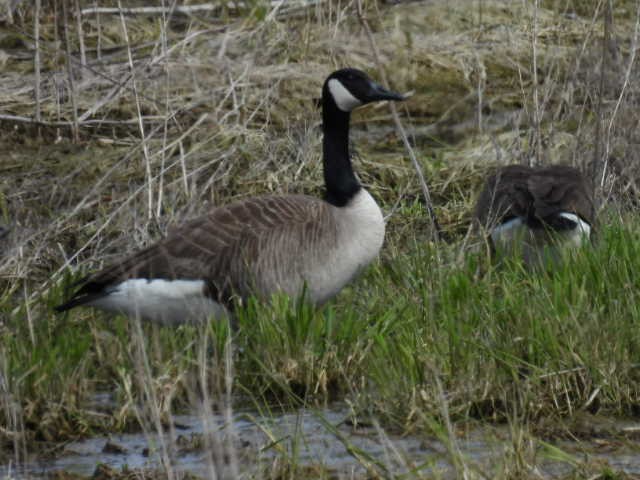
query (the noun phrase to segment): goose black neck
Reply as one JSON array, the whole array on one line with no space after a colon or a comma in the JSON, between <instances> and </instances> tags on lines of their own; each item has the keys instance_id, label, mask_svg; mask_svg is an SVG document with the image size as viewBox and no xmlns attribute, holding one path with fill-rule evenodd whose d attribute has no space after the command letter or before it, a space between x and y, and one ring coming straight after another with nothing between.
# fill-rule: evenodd
<instances>
[{"instance_id":1,"label":"goose black neck","mask_svg":"<svg viewBox=\"0 0 640 480\"><path fill-rule=\"evenodd\" d=\"M330 96L324 94L322 103L323 111L323 165L326 191L325 200L331 204L340 207L346 205L361 188L360 184L353 171L349 153L349 129L350 113L339 110Z\"/></svg>"}]
</instances>

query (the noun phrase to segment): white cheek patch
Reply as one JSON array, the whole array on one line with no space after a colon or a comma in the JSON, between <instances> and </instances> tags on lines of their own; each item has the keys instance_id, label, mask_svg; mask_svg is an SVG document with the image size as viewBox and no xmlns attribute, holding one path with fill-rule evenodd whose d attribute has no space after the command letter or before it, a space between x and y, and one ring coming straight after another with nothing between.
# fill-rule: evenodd
<instances>
[{"instance_id":1,"label":"white cheek patch","mask_svg":"<svg viewBox=\"0 0 640 480\"><path fill-rule=\"evenodd\" d=\"M577 224L577 229L581 232L588 237L590 235L591 229L590 225L584 221L578 216L572 213L563 212L558 215Z\"/></svg>"},{"instance_id":2,"label":"white cheek patch","mask_svg":"<svg viewBox=\"0 0 640 480\"><path fill-rule=\"evenodd\" d=\"M496 247L504 248L518 240L524 240L535 241L531 230L526 225L521 218L514 218L492 229L491 238ZM577 247L586 243L590 237L591 231L591 226L577 215L569 212L563 212L558 215L576 224L574 229L556 232L557 238L560 242L568 245Z\"/></svg>"},{"instance_id":3,"label":"white cheek patch","mask_svg":"<svg viewBox=\"0 0 640 480\"><path fill-rule=\"evenodd\" d=\"M558 215L577 224L576 225L576 228L569 233L565 234L568 240L575 245L579 246L586 242L589 239L591 231L591 227L588 223L584 221L578 216L572 213L564 212Z\"/></svg>"},{"instance_id":4,"label":"white cheek patch","mask_svg":"<svg viewBox=\"0 0 640 480\"><path fill-rule=\"evenodd\" d=\"M355 108L363 104L363 103L351 94L338 79L331 79L328 83L328 88L338 108L345 112L350 112Z\"/></svg>"}]
</instances>

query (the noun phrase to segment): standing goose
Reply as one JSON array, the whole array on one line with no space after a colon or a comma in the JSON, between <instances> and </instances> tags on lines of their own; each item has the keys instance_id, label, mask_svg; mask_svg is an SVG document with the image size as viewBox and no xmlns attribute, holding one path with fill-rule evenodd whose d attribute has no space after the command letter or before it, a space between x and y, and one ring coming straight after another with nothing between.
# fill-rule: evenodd
<instances>
[{"instance_id":1,"label":"standing goose","mask_svg":"<svg viewBox=\"0 0 640 480\"><path fill-rule=\"evenodd\" d=\"M476 221L489 232L490 243L493 251L498 253L519 252L527 264L536 264L545 250L549 252L552 258L558 258L561 248L576 248L588 241L591 234L594 217L594 204L588 185L581 172L574 168L565 166L533 167L511 165L499 169L488 178L477 202L475 213Z\"/></svg>"},{"instance_id":2,"label":"standing goose","mask_svg":"<svg viewBox=\"0 0 640 480\"><path fill-rule=\"evenodd\" d=\"M244 299L252 295L267 298L278 290L295 297L304 291L311 302L321 304L335 295L377 256L383 242L385 228L381 210L369 193L362 187L353 171L348 148L350 112L357 107L375 101L405 99L402 95L387 90L374 82L362 71L348 68L333 72L326 80L322 88L323 166L326 192L324 199L302 195L258 196L219 207L171 232L166 238L85 279L72 297L56 309L61 312L84 304L165 324L176 324L201 320L227 312L232 306L234 297Z\"/></svg>"}]
</instances>

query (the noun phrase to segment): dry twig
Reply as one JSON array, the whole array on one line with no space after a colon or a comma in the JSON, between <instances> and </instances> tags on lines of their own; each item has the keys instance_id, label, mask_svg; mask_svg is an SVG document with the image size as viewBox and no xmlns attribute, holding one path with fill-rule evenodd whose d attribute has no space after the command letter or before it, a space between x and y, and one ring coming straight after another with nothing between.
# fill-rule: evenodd
<instances>
[{"instance_id":1,"label":"dry twig","mask_svg":"<svg viewBox=\"0 0 640 480\"><path fill-rule=\"evenodd\" d=\"M204 12L218 12L223 9L234 10L244 10L248 8L252 8L252 2L234 1L227 1L226 3L220 2L213 2L204 4L190 5L176 5L168 7L164 6L144 7L136 7L119 9L110 7L99 7L95 6L83 9L81 15L102 14L114 14L137 15L141 14L152 15L164 15L174 13L178 13L187 15L200 14ZM270 0L269 7L272 11L272 16L282 17L287 16L291 16L322 3L327 0Z\"/></svg>"}]
</instances>

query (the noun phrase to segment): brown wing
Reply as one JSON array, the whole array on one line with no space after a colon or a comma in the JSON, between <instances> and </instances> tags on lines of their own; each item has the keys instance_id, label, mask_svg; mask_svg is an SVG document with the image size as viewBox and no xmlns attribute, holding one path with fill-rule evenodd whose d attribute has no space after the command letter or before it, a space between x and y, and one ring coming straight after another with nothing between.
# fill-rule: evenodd
<instances>
[{"instance_id":1,"label":"brown wing","mask_svg":"<svg viewBox=\"0 0 640 480\"><path fill-rule=\"evenodd\" d=\"M519 216L526 216L532 199L527 187L527 180L531 172L529 167L518 165L511 165L499 169L488 178L476 204L475 216L482 226L489 226L498 223L507 218Z\"/></svg>"},{"instance_id":2,"label":"brown wing","mask_svg":"<svg viewBox=\"0 0 640 480\"><path fill-rule=\"evenodd\" d=\"M592 225L594 218L594 207L587 183L581 173L576 168L561 166L554 166L543 168L534 168L518 165L502 167L489 177L479 197L476 207L475 216L481 225L491 225L512 217L519 217L544 221L563 211L575 213Z\"/></svg>"},{"instance_id":3,"label":"brown wing","mask_svg":"<svg viewBox=\"0 0 640 480\"><path fill-rule=\"evenodd\" d=\"M533 211L536 218L545 219L563 211L574 213L590 224L594 224L594 206L589 186L581 172L574 168L561 166L553 166L538 170L530 176L527 182L527 187L533 198Z\"/></svg>"},{"instance_id":4,"label":"brown wing","mask_svg":"<svg viewBox=\"0 0 640 480\"><path fill-rule=\"evenodd\" d=\"M217 208L207 215L197 218L174 230L163 240L130 256L123 261L108 267L86 279L71 300L58 308L64 310L88 302L104 294L108 287L130 278L205 279L209 295L225 303L233 292L244 296L258 278L268 268L260 255L261 250L273 248L277 238L289 239L289 248L293 248L306 235L312 235L316 224L329 215L329 206L321 200L309 196L291 195L256 197Z\"/></svg>"}]
</instances>

